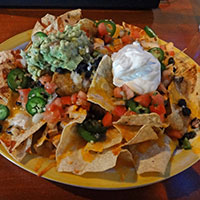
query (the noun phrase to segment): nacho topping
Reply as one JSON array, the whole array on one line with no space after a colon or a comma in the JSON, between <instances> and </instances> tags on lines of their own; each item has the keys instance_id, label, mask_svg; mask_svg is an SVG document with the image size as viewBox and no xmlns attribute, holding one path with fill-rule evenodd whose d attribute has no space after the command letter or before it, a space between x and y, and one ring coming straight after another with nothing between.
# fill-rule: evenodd
<instances>
[{"instance_id":1,"label":"nacho topping","mask_svg":"<svg viewBox=\"0 0 200 200\"><path fill-rule=\"evenodd\" d=\"M132 43L134 44L127 45L121 49L116 53L112 54L113 68L112 67L113 75L113 84L116 86L120 87L125 84L131 89L135 92L142 94L146 93L151 92L157 89L157 88L160 83L160 73L161 75L160 68L161 70L160 64L156 58L149 53L143 50L139 43L137 42Z\"/></svg>"}]
</instances>

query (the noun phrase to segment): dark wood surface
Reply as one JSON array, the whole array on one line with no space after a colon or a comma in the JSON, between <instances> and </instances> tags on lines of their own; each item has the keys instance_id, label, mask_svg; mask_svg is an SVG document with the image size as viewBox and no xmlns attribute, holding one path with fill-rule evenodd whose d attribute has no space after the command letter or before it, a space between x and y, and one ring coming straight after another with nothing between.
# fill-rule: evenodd
<instances>
[{"instance_id":1,"label":"dark wood surface","mask_svg":"<svg viewBox=\"0 0 200 200\"><path fill-rule=\"evenodd\" d=\"M200 199L200 162L197 163L190 168L176 176L162 182L141 188L121 191L102 191L83 189L55 183L33 175L19 168L1 156L0 157L0 200L22 200L26 199L30 200L45 199L51 200L52 199L64 199L68 200L75 199L80 200L97 199L108 199L112 200L125 199L154 200L159 199ZM143 28L146 25L152 27L162 40L172 41L176 47L182 50L188 48L187 53L200 64L200 35L199 31L200 19L200 0L168 0L160 4L160 8L153 10L83 10L83 16L93 19L97 19L112 18L117 24L123 21L134 24ZM66 9L47 9L5 9L0 8L0 43L13 36L24 31L32 28L37 20L38 19L47 13L58 15L66 11Z\"/></svg>"}]
</instances>

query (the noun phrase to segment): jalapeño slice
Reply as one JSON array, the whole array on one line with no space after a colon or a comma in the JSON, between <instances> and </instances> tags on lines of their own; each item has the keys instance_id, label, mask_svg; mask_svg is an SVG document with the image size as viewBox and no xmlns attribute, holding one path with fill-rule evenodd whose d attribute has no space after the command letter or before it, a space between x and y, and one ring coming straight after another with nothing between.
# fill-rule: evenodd
<instances>
[{"instance_id":1,"label":"jalape\u00f1o slice","mask_svg":"<svg viewBox=\"0 0 200 200\"><path fill-rule=\"evenodd\" d=\"M39 97L44 99L48 99L49 95L50 96L46 91L44 88L38 87L39 88L34 88L30 91L28 95L28 99L30 99L34 97Z\"/></svg>"},{"instance_id":2,"label":"jalape\u00f1o slice","mask_svg":"<svg viewBox=\"0 0 200 200\"><path fill-rule=\"evenodd\" d=\"M114 22L110 20L102 20L98 21L96 25L97 25L97 28L99 24L104 23L108 32L111 37L113 36L116 30L116 26Z\"/></svg>"},{"instance_id":3,"label":"jalape\u00f1o slice","mask_svg":"<svg viewBox=\"0 0 200 200\"><path fill-rule=\"evenodd\" d=\"M29 114L34 115L37 113L41 113L44 112L44 109L47 102L42 98L38 97L34 97L30 99L29 99L26 105L26 109Z\"/></svg>"},{"instance_id":4,"label":"jalape\u00f1o slice","mask_svg":"<svg viewBox=\"0 0 200 200\"><path fill-rule=\"evenodd\" d=\"M78 127L78 132L81 137L88 142L92 142L91 141L95 142L97 139L92 133L86 130L83 126L79 125L78 125L77 129Z\"/></svg>"},{"instance_id":5,"label":"jalape\u00f1o slice","mask_svg":"<svg viewBox=\"0 0 200 200\"><path fill-rule=\"evenodd\" d=\"M0 120L4 120L9 116L10 112L7 106L0 104Z\"/></svg>"},{"instance_id":6,"label":"jalape\u00f1o slice","mask_svg":"<svg viewBox=\"0 0 200 200\"><path fill-rule=\"evenodd\" d=\"M36 32L32 37L32 41L33 41L37 38L41 39L42 40L48 36L44 33L42 32Z\"/></svg>"},{"instance_id":7,"label":"jalape\u00f1o slice","mask_svg":"<svg viewBox=\"0 0 200 200\"><path fill-rule=\"evenodd\" d=\"M161 48L157 47L156 47L149 49L148 53L149 52L161 62L163 59L164 61L164 52Z\"/></svg>"},{"instance_id":8,"label":"jalape\u00f1o slice","mask_svg":"<svg viewBox=\"0 0 200 200\"><path fill-rule=\"evenodd\" d=\"M22 70L18 68L11 70L8 75L7 79L8 85L13 91L16 91L16 89L26 88L26 87L28 83L28 79L25 75L25 72Z\"/></svg>"},{"instance_id":9,"label":"jalape\u00f1o slice","mask_svg":"<svg viewBox=\"0 0 200 200\"><path fill-rule=\"evenodd\" d=\"M144 30L147 34L149 37L154 38L152 37L157 37L157 35L155 33L150 27L146 26L145 25Z\"/></svg>"}]
</instances>

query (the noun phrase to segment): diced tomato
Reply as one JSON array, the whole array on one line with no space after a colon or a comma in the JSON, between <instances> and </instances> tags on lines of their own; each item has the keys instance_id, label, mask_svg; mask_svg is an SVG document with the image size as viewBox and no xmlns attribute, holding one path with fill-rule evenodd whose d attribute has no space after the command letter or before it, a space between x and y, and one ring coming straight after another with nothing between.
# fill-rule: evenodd
<instances>
[{"instance_id":1,"label":"diced tomato","mask_svg":"<svg viewBox=\"0 0 200 200\"><path fill-rule=\"evenodd\" d=\"M160 45L160 48L165 51L166 50L166 46L164 45Z\"/></svg>"},{"instance_id":2,"label":"diced tomato","mask_svg":"<svg viewBox=\"0 0 200 200\"><path fill-rule=\"evenodd\" d=\"M125 106L123 106L119 105L121 106L116 106L112 112L113 115L119 117L120 117L125 114L125 113L127 110Z\"/></svg>"},{"instance_id":3,"label":"diced tomato","mask_svg":"<svg viewBox=\"0 0 200 200\"><path fill-rule=\"evenodd\" d=\"M52 78L50 75L46 74L40 78L39 81L40 81L42 85L44 85L48 82L51 82Z\"/></svg>"},{"instance_id":4,"label":"diced tomato","mask_svg":"<svg viewBox=\"0 0 200 200\"><path fill-rule=\"evenodd\" d=\"M135 94L134 93L125 83L122 87L122 89L124 92L127 100L132 99L130 98L134 97Z\"/></svg>"},{"instance_id":5,"label":"diced tomato","mask_svg":"<svg viewBox=\"0 0 200 200\"><path fill-rule=\"evenodd\" d=\"M129 44L133 42L133 38L132 37L128 35L125 35L121 38L123 43L125 44Z\"/></svg>"},{"instance_id":6,"label":"diced tomato","mask_svg":"<svg viewBox=\"0 0 200 200\"><path fill-rule=\"evenodd\" d=\"M133 28L135 29L131 30L131 34L130 34L132 38L136 39L140 37L140 33L139 35L140 31L141 30L137 29Z\"/></svg>"},{"instance_id":7,"label":"diced tomato","mask_svg":"<svg viewBox=\"0 0 200 200\"><path fill-rule=\"evenodd\" d=\"M103 126L107 127L112 126L112 114L109 112L107 112L104 116L102 120L102 122Z\"/></svg>"},{"instance_id":8,"label":"diced tomato","mask_svg":"<svg viewBox=\"0 0 200 200\"><path fill-rule=\"evenodd\" d=\"M166 131L168 136L173 138L180 139L182 137L182 133L181 132L177 130L171 129L172 130L168 130Z\"/></svg>"},{"instance_id":9,"label":"diced tomato","mask_svg":"<svg viewBox=\"0 0 200 200\"><path fill-rule=\"evenodd\" d=\"M53 94L54 93L56 88L57 88L57 85L53 82L48 82L46 83L45 83L44 87L46 91L50 94Z\"/></svg>"},{"instance_id":10,"label":"diced tomato","mask_svg":"<svg viewBox=\"0 0 200 200\"><path fill-rule=\"evenodd\" d=\"M76 104L81 106L83 108L87 110L89 110L91 104L89 104L91 103L86 100L82 99L79 98L79 100L78 98Z\"/></svg>"},{"instance_id":11,"label":"diced tomato","mask_svg":"<svg viewBox=\"0 0 200 200\"><path fill-rule=\"evenodd\" d=\"M85 92L81 91L79 91L77 97L78 98L84 99L87 100L87 94Z\"/></svg>"},{"instance_id":12,"label":"diced tomato","mask_svg":"<svg viewBox=\"0 0 200 200\"><path fill-rule=\"evenodd\" d=\"M109 43L112 39L112 37L107 34L108 35L104 35L104 39L105 43Z\"/></svg>"},{"instance_id":13,"label":"diced tomato","mask_svg":"<svg viewBox=\"0 0 200 200\"><path fill-rule=\"evenodd\" d=\"M161 122L164 122L165 120L165 114L164 113L159 115L160 117Z\"/></svg>"},{"instance_id":14,"label":"diced tomato","mask_svg":"<svg viewBox=\"0 0 200 200\"><path fill-rule=\"evenodd\" d=\"M175 52L174 51L170 51L168 52L170 56L174 56L175 54Z\"/></svg>"},{"instance_id":15,"label":"diced tomato","mask_svg":"<svg viewBox=\"0 0 200 200\"><path fill-rule=\"evenodd\" d=\"M134 98L134 101L139 103L140 104L145 107L148 107L149 106L151 102L151 98L149 94L143 94L145 95L141 95Z\"/></svg>"},{"instance_id":16,"label":"diced tomato","mask_svg":"<svg viewBox=\"0 0 200 200\"><path fill-rule=\"evenodd\" d=\"M61 120L62 117L60 111L57 109L56 109L52 111L48 111L48 110L43 113L44 119L46 121L50 123L56 123L60 120Z\"/></svg>"},{"instance_id":17,"label":"diced tomato","mask_svg":"<svg viewBox=\"0 0 200 200\"><path fill-rule=\"evenodd\" d=\"M14 61L15 68L16 67L23 69L24 67L22 63L21 64L21 60L17 59Z\"/></svg>"},{"instance_id":18,"label":"diced tomato","mask_svg":"<svg viewBox=\"0 0 200 200\"><path fill-rule=\"evenodd\" d=\"M156 104L154 105L150 105L149 109L150 109L151 112L154 112L160 115L163 114L167 113L166 112L165 106L162 104L158 105Z\"/></svg>"},{"instance_id":19,"label":"diced tomato","mask_svg":"<svg viewBox=\"0 0 200 200\"><path fill-rule=\"evenodd\" d=\"M151 95L152 100L152 104L157 104L158 105L163 104L164 106L164 98L159 92L155 91L156 92L152 92Z\"/></svg>"},{"instance_id":20,"label":"diced tomato","mask_svg":"<svg viewBox=\"0 0 200 200\"><path fill-rule=\"evenodd\" d=\"M113 94L114 92L114 97L119 98L123 98L122 91L123 93L122 89L123 88L117 87L115 88L114 89Z\"/></svg>"},{"instance_id":21,"label":"diced tomato","mask_svg":"<svg viewBox=\"0 0 200 200\"><path fill-rule=\"evenodd\" d=\"M72 104L71 97L72 96L63 96L65 97L61 97L61 101L63 105L71 105Z\"/></svg>"},{"instance_id":22,"label":"diced tomato","mask_svg":"<svg viewBox=\"0 0 200 200\"><path fill-rule=\"evenodd\" d=\"M62 116L63 116L64 112L62 105L62 101L61 98L56 98L51 104L47 105L46 110L44 113L44 118L47 122L52 123L59 122L57 121L61 120Z\"/></svg>"},{"instance_id":23,"label":"diced tomato","mask_svg":"<svg viewBox=\"0 0 200 200\"><path fill-rule=\"evenodd\" d=\"M98 26L98 31L101 37L102 36L109 34L108 33L107 28L106 30L106 25L104 23L100 23Z\"/></svg>"},{"instance_id":24,"label":"diced tomato","mask_svg":"<svg viewBox=\"0 0 200 200\"><path fill-rule=\"evenodd\" d=\"M76 104L78 93L74 93L73 95L72 93L71 100L72 104Z\"/></svg>"},{"instance_id":25,"label":"diced tomato","mask_svg":"<svg viewBox=\"0 0 200 200\"><path fill-rule=\"evenodd\" d=\"M18 102L22 103L22 107L26 108L25 107L25 106L28 100L28 95L31 90L30 88L26 89L18 89L19 95Z\"/></svg>"},{"instance_id":26,"label":"diced tomato","mask_svg":"<svg viewBox=\"0 0 200 200\"><path fill-rule=\"evenodd\" d=\"M89 110L90 106L90 102L87 101L87 94L82 91L79 91L77 95L77 97L76 104L81 106L83 108L87 110Z\"/></svg>"}]
</instances>

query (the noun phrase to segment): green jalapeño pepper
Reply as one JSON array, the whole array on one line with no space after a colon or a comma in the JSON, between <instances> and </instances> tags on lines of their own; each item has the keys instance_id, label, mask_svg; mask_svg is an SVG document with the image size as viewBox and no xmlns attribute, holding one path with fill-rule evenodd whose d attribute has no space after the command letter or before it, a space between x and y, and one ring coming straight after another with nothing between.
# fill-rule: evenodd
<instances>
[{"instance_id":1,"label":"green jalape\u00f1o pepper","mask_svg":"<svg viewBox=\"0 0 200 200\"><path fill-rule=\"evenodd\" d=\"M37 38L41 39L42 40L48 36L44 33L42 32L36 32L32 37L32 41L33 41Z\"/></svg>"},{"instance_id":2,"label":"green jalape\u00f1o pepper","mask_svg":"<svg viewBox=\"0 0 200 200\"><path fill-rule=\"evenodd\" d=\"M25 76L25 72L22 70L18 68L11 70L8 75L7 78L8 86L14 91L18 90L16 89L26 88L26 87L28 83L28 78L29 77Z\"/></svg>"},{"instance_id":3,"label":"green jalape\u00f1o pepper","mask_svg":"<svg viewBox=\"0 0 200 200\"><path fill-rule=\"evenodd\" d=\"M97 140L93 134L90 133L92 132L87 131L83 126L79 125L78 126L78 132L81 137L88 142L92 142L91 141L95 142Z\"/></svg>"},{"instance_id":4,"label":"green jalape\u00f1o pepper","mask_svg":"<svg viewBox=\"0 0 200 200\"><path fill-rule=\"evenodd\" d=\"M157 35L155 33L150 27L146 26L145 25L144 30L147 34L149 37L154 38L152 37L157 37Z\"/></svg>"},{"instance_id":5,"label":"green jalape\u00f1o pepper","mask_svg":"<svg viewBox=\"0 0 200 200\"><path fill-rule=\"evenodd\" d=\"M50 96L46 91L44 88L38 87L39 88L34 88L30 91L28 95L28 99L30 99L34 97L39 97L45 99L45 100L48 99L49 95Z\"/></svg>"},{"instance_id":6,"label":"green jalape\u00f1o pepper","mask_svg":"<svg viewBox=\"0 0 200 200\"><path fill-rule=\"evenodd\" d=\"M106 27L107 32L108 32L111 37L115 34L116 29L116 25L113 21L109 20L102 20L98 21L96 25L97 25L97 28L99 24L104 23Z\"/></svg>"},{"instance_id":7,"label":"green jalape\u00f1o pepper","mask_svg":"<svg viewBox=\"0 0 200 200\"><path fill-rule=\"evenodd\" d=\"M44 109L47 102L42 98L38 97L34 97L30 99L29 99L26 105L26 109L29 114L34 115L37 113L41 113L44 112Z\"/></svg>"},{"instance_id":8,"label":"green jalape\u00f1o pepper","mask_svg":"<svg viewBox=\"0 0 200 200\"><path fill-rule=\"evenodd\" d=\"M7 106L0 104L0 120L4 120L9 116L10 112Z\"/></svg>"},{"instance_id":9,"label":"green jalape\u00f1o pepper","mask_svg":"<svg viewBox=\"0 0 200 200\"><path fill-rule=\"evenodd\" d=\"M131 99L126 101L126 105L129 109L130 107L130 110L135 112L139 114L140 113L136 110L137 106L137 103L135 102Z\"/></svg>"},{"instance_id":10,"label":"green jalape\u00f1o pepper","mask_svg":"<svg viewBox=\"0 0 200 200\"><path fill-rule=\"evenodd\" d=\"M105 135L107 128L104 127L99 121L90 119L86 119L82 124L78 124L78 132L81 137L85 140L89 142L95 142L100 141L106 138L106 133Z\"/></svg>"},{"instance_id":11,"label":"green jalape\u00f1o pepper","mask_svg":"<svg viewBox=\"0 0 200 200\"><path fill-rule=\"evenodd\" d=\"M164 52L161 48L157 47L156 47L149 49L148 53L149 52L156 58L161 62L164 60Z\"/></svg>"}]
</instances>

